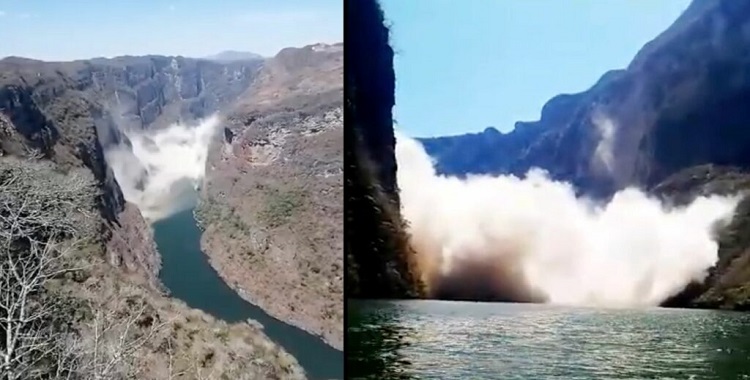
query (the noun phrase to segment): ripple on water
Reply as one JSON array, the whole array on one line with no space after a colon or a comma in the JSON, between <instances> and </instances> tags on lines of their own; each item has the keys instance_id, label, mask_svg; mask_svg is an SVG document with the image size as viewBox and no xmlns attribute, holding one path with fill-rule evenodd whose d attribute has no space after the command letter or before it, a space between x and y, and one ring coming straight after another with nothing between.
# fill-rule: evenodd
<instances>
[{"instance_id":1,"label":"ripple on water","mask_svg":"<svg viewBox=\"0 0 750 380\"><path fill-rule=\"evenodd\" d=\"M570 308L541 305L430 301L356 301L349 304L347 350L348 370L358 378L436 378L569 379L642 379L646 378L703 379L749 378L750 370L746 364L750 359L750 315L730 312L674 309L604 309Z\"/></svg>"}]
</instances>

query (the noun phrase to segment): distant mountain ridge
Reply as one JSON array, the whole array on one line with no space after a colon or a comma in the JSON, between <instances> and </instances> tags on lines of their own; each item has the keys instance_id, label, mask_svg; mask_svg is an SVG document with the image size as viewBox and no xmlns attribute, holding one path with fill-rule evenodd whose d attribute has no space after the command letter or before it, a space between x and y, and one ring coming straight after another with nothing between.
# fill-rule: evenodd
<instances>
[{"instance_id":1,"label":"distant mountain ridge","mask_svg":"<svg viewBox=\"0 0 750 380\"><path fill-rule=\"evenodd\" d=\"M556 96L543 107L540 120L532 122L518 122L514 130L504 135L491 130L476 134L421 139L428 153L436 158L438 170L446 174L462 175L477 173L524 175L532 166L546 169L554 179L572 182L581 193L605 199L624 187L636 186L676 203L683 203L699 194L728 193L750 190L750 110L746 103L750 97L750 2L729 0L694 0L670 27L641 49L626 69L608 71L587 91ZM750 259L750 220L750 197L739 206L734 222L722 232L719 242L719 262L706 283L692 287L668 302L672 305L750 309L750 273L747 269Z\"/></svg>"},{"instance_id":2,"label":"distant mountain ridge","mask_svg":"<svg viewBox=\"0 0 750 380\"><path fill-rule=\"evenodd\" d=\"M252 52L238 51L230 50L226 50L214 55L208 56L202 58L205 59L220 62L249 61L266 59L263 56Z\"/></svg>"},{"instance_id":3,"label":"distant mountain ridge","mask_svg":"<svg viewBox=\"0 0 750 380\"><path fill-rule=\"evenodd\" d=\"M124 140L123 129L156 129L178 121L189 123L219 111L224 115L244 97L275 96L267 90L280 81L295 96L309 89L324 89L333 94L337 83L339 108L342 97L343 53L319 61L312 46L286 49L284 56L262 60L219 62L202 59L153 55L104 58L66 62L50 62L14 57L0 59L0 169L4 169L8 158L37 156L55 172L92 172L97 193L86 199L98 208L88 216L102 234L92 245L75 256L87 265L81 276L65 276L64 286L56 287L75 296L72 301L78 302L89 296L98 301L123 300L124 310L106 309L126 315L138 303L149 306L148 316L153 321L172 321L171 314L183 319L169 326L174 357L186 357L194 349L209 352L215 360L201 364L201 370L212 370L228 378L305 378L300 365L256 327L246 323L228 325L166 296L158 278L161 260L153 241L152 231L134 205L125 202L121 189L103 155L109 144L118 144ZM334 183L342 178L332 169L341 168L340 137L342 118L333 111L320 115L325 122L309 122L307 115L298 115L305 123L288 118L293 131L271 136L271 141L320 140L318 144L299 144L292 147L297 158L316 166L310 170ZM160 335L138 350L140 378L160 378L159 371L172 364L164 348L167 344ZM66 323L83 330L91 321L91 313L71 313ZM239 149L253 148L266 140L238 134L234 140L244 143ZM318 77L307 67L310 62L339 71ZM299 103L277 105L286 113L303 113L295 106L308 102L302 98ZM331 241L343 234L339 232L311 237L315 243ZM341 248L324 258L341 269ZM341 228L341 219L327 209L325 215L331 218L329 229ZM320 294L340 297L328 303L341 308L340 295L324 288L324 277ZM341 311L327 306L325 316L340 318ZM217 330L238 338L238 343L216 336ZM254 268L254 275L270 277L276 275ZM289 249L297 259L308 244L299 249ZM280 200L282 216L288 206L283 195ZM138 332L145 336L145 324L136 323ZM327 275L331 269L316 261L318 267ZM340 199L332 198L329 206L342 204ZM308 223L319 223L324 218L309 218ZM315 178L311 183L323 183L313 175L301 179ZM196 362L191 360L180 363L175 368ZM342 288L330 277L331 287ZM310 305L310 299L302 299L299 304ZM300 275L313 273L302 267ZM295 268L283 268L290 273L297 273ZM323 157L308 160L314 153ZM331 325L341 330L341 322ZM334 64L327 65L327 59L333 59ZM324 100L336 99L331 95Z\"/></svg>"},{"instance_id":4,"label":"distant mountain ridge","mask_svg":"<svg viewBox=\"0 0 750 380\"><path fill-rule=\"evenodd\" d=\"M670 27L640 50L626 69L608 71L587 91L556 96L543 106L540 121L518 122L514 130L506 134L483 134L482 142L463 136L422 139L429 153L438 158L440 169L452 174L481 173L505 173L522 174L534 165L547 169L555 178L571 181L584 192L606 195L629 185L651 188L678 170L709 163L750 167L750 134L744 132L742 124L750 115L740 103L750 91L750 76L747 72L750 49L745 25L750 17L750 3L745 1L695 0ZM597 154L605 128L612 128L611 153L614 159L607 167ZM491 163L474 164L483 156ZM675 138L684 140L678 146L671 142Z\"/></svg>"}]
</instances>

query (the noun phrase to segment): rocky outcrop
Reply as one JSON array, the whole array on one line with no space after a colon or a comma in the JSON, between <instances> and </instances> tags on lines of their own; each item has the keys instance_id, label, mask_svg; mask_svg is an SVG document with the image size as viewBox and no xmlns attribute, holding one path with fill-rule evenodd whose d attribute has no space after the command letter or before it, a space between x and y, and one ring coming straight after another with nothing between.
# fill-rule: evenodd
<instances>
[{"instance_id":1,"label":"rocky outcrop","mask_svg":"<svg viewBox=\"0 0 750 380\"><path fill-rule=\"evenodd\" d=\"M279 319L322 337L330 345L338 349L343 348L343 193L342 157L343 141L343 44L319 45L285 49L266 63L252 86L238 100L227 114L225 132L217 137L209 150L208 166L197 214L203 228L202 246L219 275L244 298Z\"/></svg>"},{"instance_id":2,"label":"rocky outcrop","mask_svg":"<svg viewBox=\"0 0 750 380\"><path fill-rule=\"evenodd\" d=\"M709 164L689 168L675 173L653 188L651 192L676 205L688 203L698 196L711 194L736 195L744 197L737 206L734 217L729 226L717 227L716 232L719 244L719 261L709 272L708 278L704 282L690 284L684 291L664 302L664 306L735 309L740 310L750 310L750 292L748 286L750 282L750 224L750 188L750 172L736 167L728 167Z\"/></svg>"},{"instance_id":3,"label":"rocky outcrop","mask_svg":"<svg viewBox=\"0 0 750 380\"><path fill-rule=\"evenodd\" d=\"M155 128L181 121L186 122L205 117L232 101L248 88L262 64L262 60L246 60L223 62L180 57L150 56L136 57L127 56L110 59L96 59L85 61L63 62L45 62L12 57L0 60L0 71L5 83L21 90L34 90L34 100L39 106L54 101L61 97L69 98L77 95L95 103L99 124L115 122L121 130Z\"/></svg>"},{"instance_id":4,"label":"rocky outcrop","mask_svg":"<svg viewBox=\"0 0 750 380\"><path fill-rule=\"evenodd\" d=\"M400 212L396 179L395 142L392 111L394 103L395 76L393 66L393 51L388 42L388 30L383 23L383 15L378 3L373 0L353 0L347 2L345 28L348 40L346 82L346 109L345 157L346 195L345 203L346 219L345 241L347 296L369 298L413 297L419 294L420 289L410 269L411 253Z\"/></svg>"},{"instance_id":5,"label":"rocky outcrop","mask_svg":"<svg viewBox=\"0 0 750 380\"><path fill-rule=\"evenodd\" d=\"M171 371L183 371L187 378L202 378L211 373L237 378L305 378L297 361L268 339L264 333L248 324L226 324L165 296L157 276L160 266L160 258L155 249L151 230L135 207L125 202L116 180L104 159L104 148L125 138L119 132L125 129L156 128L178 121L189 121L210 114L232 101L250 86L261 63L252 60L225 64L174 57L151 56L53 63L16 58L0 60L0 152L3 156L38 157L51 163L51 171L55 176L81 170L93 172L98 192L90 202L98 207L98 213L79 210L97 228L96 239L73 254L73 267L84 268L55 282L54 292L70 306L70 312L62 316L75 334L86 334L94 316L106 315L116 319L112 323L128 323L128 318L137 318L137 325L124 331L138 335L142 345L132 351L132 373L121 377L166 378L174 375Z\"/></svg>"},{"instance_id":6,"label":"rocky outcrop","mask_svg":"<svg viewBox=\"0 0 750 380\"><path fill-rule=\"evenodd\" d=\"M11 126L0 141L0 150L10 155L26 155L31 150L39 152L65 170L78 166L87 166L99 181L101 191L99 204L101 213L111 226L102 233L110 236L112 231L129 231L132 227L143 231L133 236L146 236L145 224L129 212L125 212L125 201L112 172L105 162L103 153L108 145L119 143L123 138L122 131L147 128L157 128L177 122L188 122L212 114L235 99L249 87L262 64L259 60L234 61L224 64L180 57L148 56L66 62L46 62L13 57L0 60L0 110L7 126ZM155 253L153 249L143 250L116 250L111 252L111 263L129 263L125 268L134 270L133 263L143 264L142 272L154 280L158 271L157 259L144 257L144 252ZM128 253L137 253L138 257L115 256ZM133 222L132 226L122 224Z\"/></svg>"},{"instance_id":7,"label":"rocky outcrop","mask_svg":"<svg viewBox=\"0 0 750 380\"><path fill-rule=\"evenodd\" d=\"M165 291L158 277L161 266L161 258L156 249L152 231L143 218L136 206L130 203L126 203L123 210L117 216L116 223L110 227L110 234L107 244L107 260L112 267L122 268L131 273L138 273L144 277L152 288Z\"/></svg>"},{"instance_id":8,"label":"rocky outcrop","mask_svg":"<svg viewBox=\"0 0 750 380\"><path fill-rule=\"evenodd\" d=\"M508 172L521 174L534 165L549 170L553 177L570 181L586 192L605 195L629 185L651 187L681 169L708 163L746 167L750 165L750 135L743 126L750 116L743 102L750 88L750 77L747 72L750 43L750 2L728 0L697 0L662 34L642 48L626 69L608 72L590 90L578 94L557 96L545 105L540 122L518 123L514 131L504 135L485 136L491 143L465 145L465 137L456 137L453 145L430 139L425 140L428 152L438 157L445 172L457 173L476 172ZM492 163L473 166L474 156L487 157Z\"/></svg>"},{"instance_id":9,"label":"rocky outcrop","mask_svg":"<svg viewBox=\"0 0 750 380\"><path fill-rule=\"evenodd\" d=\"M698 194L744 191L750 187L747 174L750 169L750 130L745 126L750 120L750 108L745 106L750 90L750 2L726 0L694 0L686 10L667 30L643 47L626 69L608 72L589 90L578 94L557 96L545 105L539 122L518 123L514 131L503 135L492 131L481 134L423 140L428 152L438 158L440 171L453 174L480 173L505 173L522 174L534 166L547 169L554 178L571 182L584 194L606 197L627 186L636 186L653 192L676 203L684 202ZM735 221L720 234L719 262L704 285L695 284L666 304L714 307L746 308L750 295L746 290L750 280L746 274L750 244L744 237L748 234L747 200L740 203Z\"/></svg>"}]
</instances>

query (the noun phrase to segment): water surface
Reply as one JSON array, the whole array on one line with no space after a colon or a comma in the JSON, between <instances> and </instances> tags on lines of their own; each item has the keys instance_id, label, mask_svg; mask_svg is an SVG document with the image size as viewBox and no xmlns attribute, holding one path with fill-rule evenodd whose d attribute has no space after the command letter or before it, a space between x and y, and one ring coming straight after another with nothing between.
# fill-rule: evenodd
<instances>
[{"instance_id":1,"label":"water surface","mask_svg":"<svg viewBox=\"0 0 750 380\"><path fill-rule=\"evenodd\" d=\"M374 379L571 379L750 379L750 314L735 312L660 308L631 310L611 309L570 308L545 305L430 301L349 301L347 309L347 378Z\"/></svg>"},{"instance_id":2,"label":"water surface","mask_svg":"<svg viewBox=\"0 0 750 380\"><path fill-rule=\"evenodd\" d=\"M249 318L260 322L268 336L296 358L311 379L320 379L343 378L343 353L325 344L320 338L271 317L260 308L245 301L219 277L200 248L200 239L201 233L190 209L153 223L156 244L162 258L162 268L160 272L160 279L171 292L173 296L182 300L190 306L204 311L228 322L244 321Z\"/></svg>"}]
</instances>

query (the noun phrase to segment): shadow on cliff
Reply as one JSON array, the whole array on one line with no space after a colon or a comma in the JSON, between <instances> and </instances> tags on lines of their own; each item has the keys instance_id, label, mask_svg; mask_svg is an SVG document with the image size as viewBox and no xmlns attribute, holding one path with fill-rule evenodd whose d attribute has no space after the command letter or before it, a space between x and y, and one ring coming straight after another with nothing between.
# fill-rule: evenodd
<instances>
[{"instance_id":1,"label":"shadow on cliff","mask_svg":"<svg viewBox=\"0 0 750 380\"><path fill-rule=\"evenodd\" d=\"M347 297L372 298L388 298L413 297L421 292L410 267L411 253L399 210L399 202L396 181L395 140L393 128L392 109L394 103L395 77L393 67L393 51L388 43L388 29L384 26L382 11L375 0L347 0L346 8L345 29L347 37L345 55L346 66L345 77L346 94L345 105L345 240Z\"/></svg>"}]
</instances>

